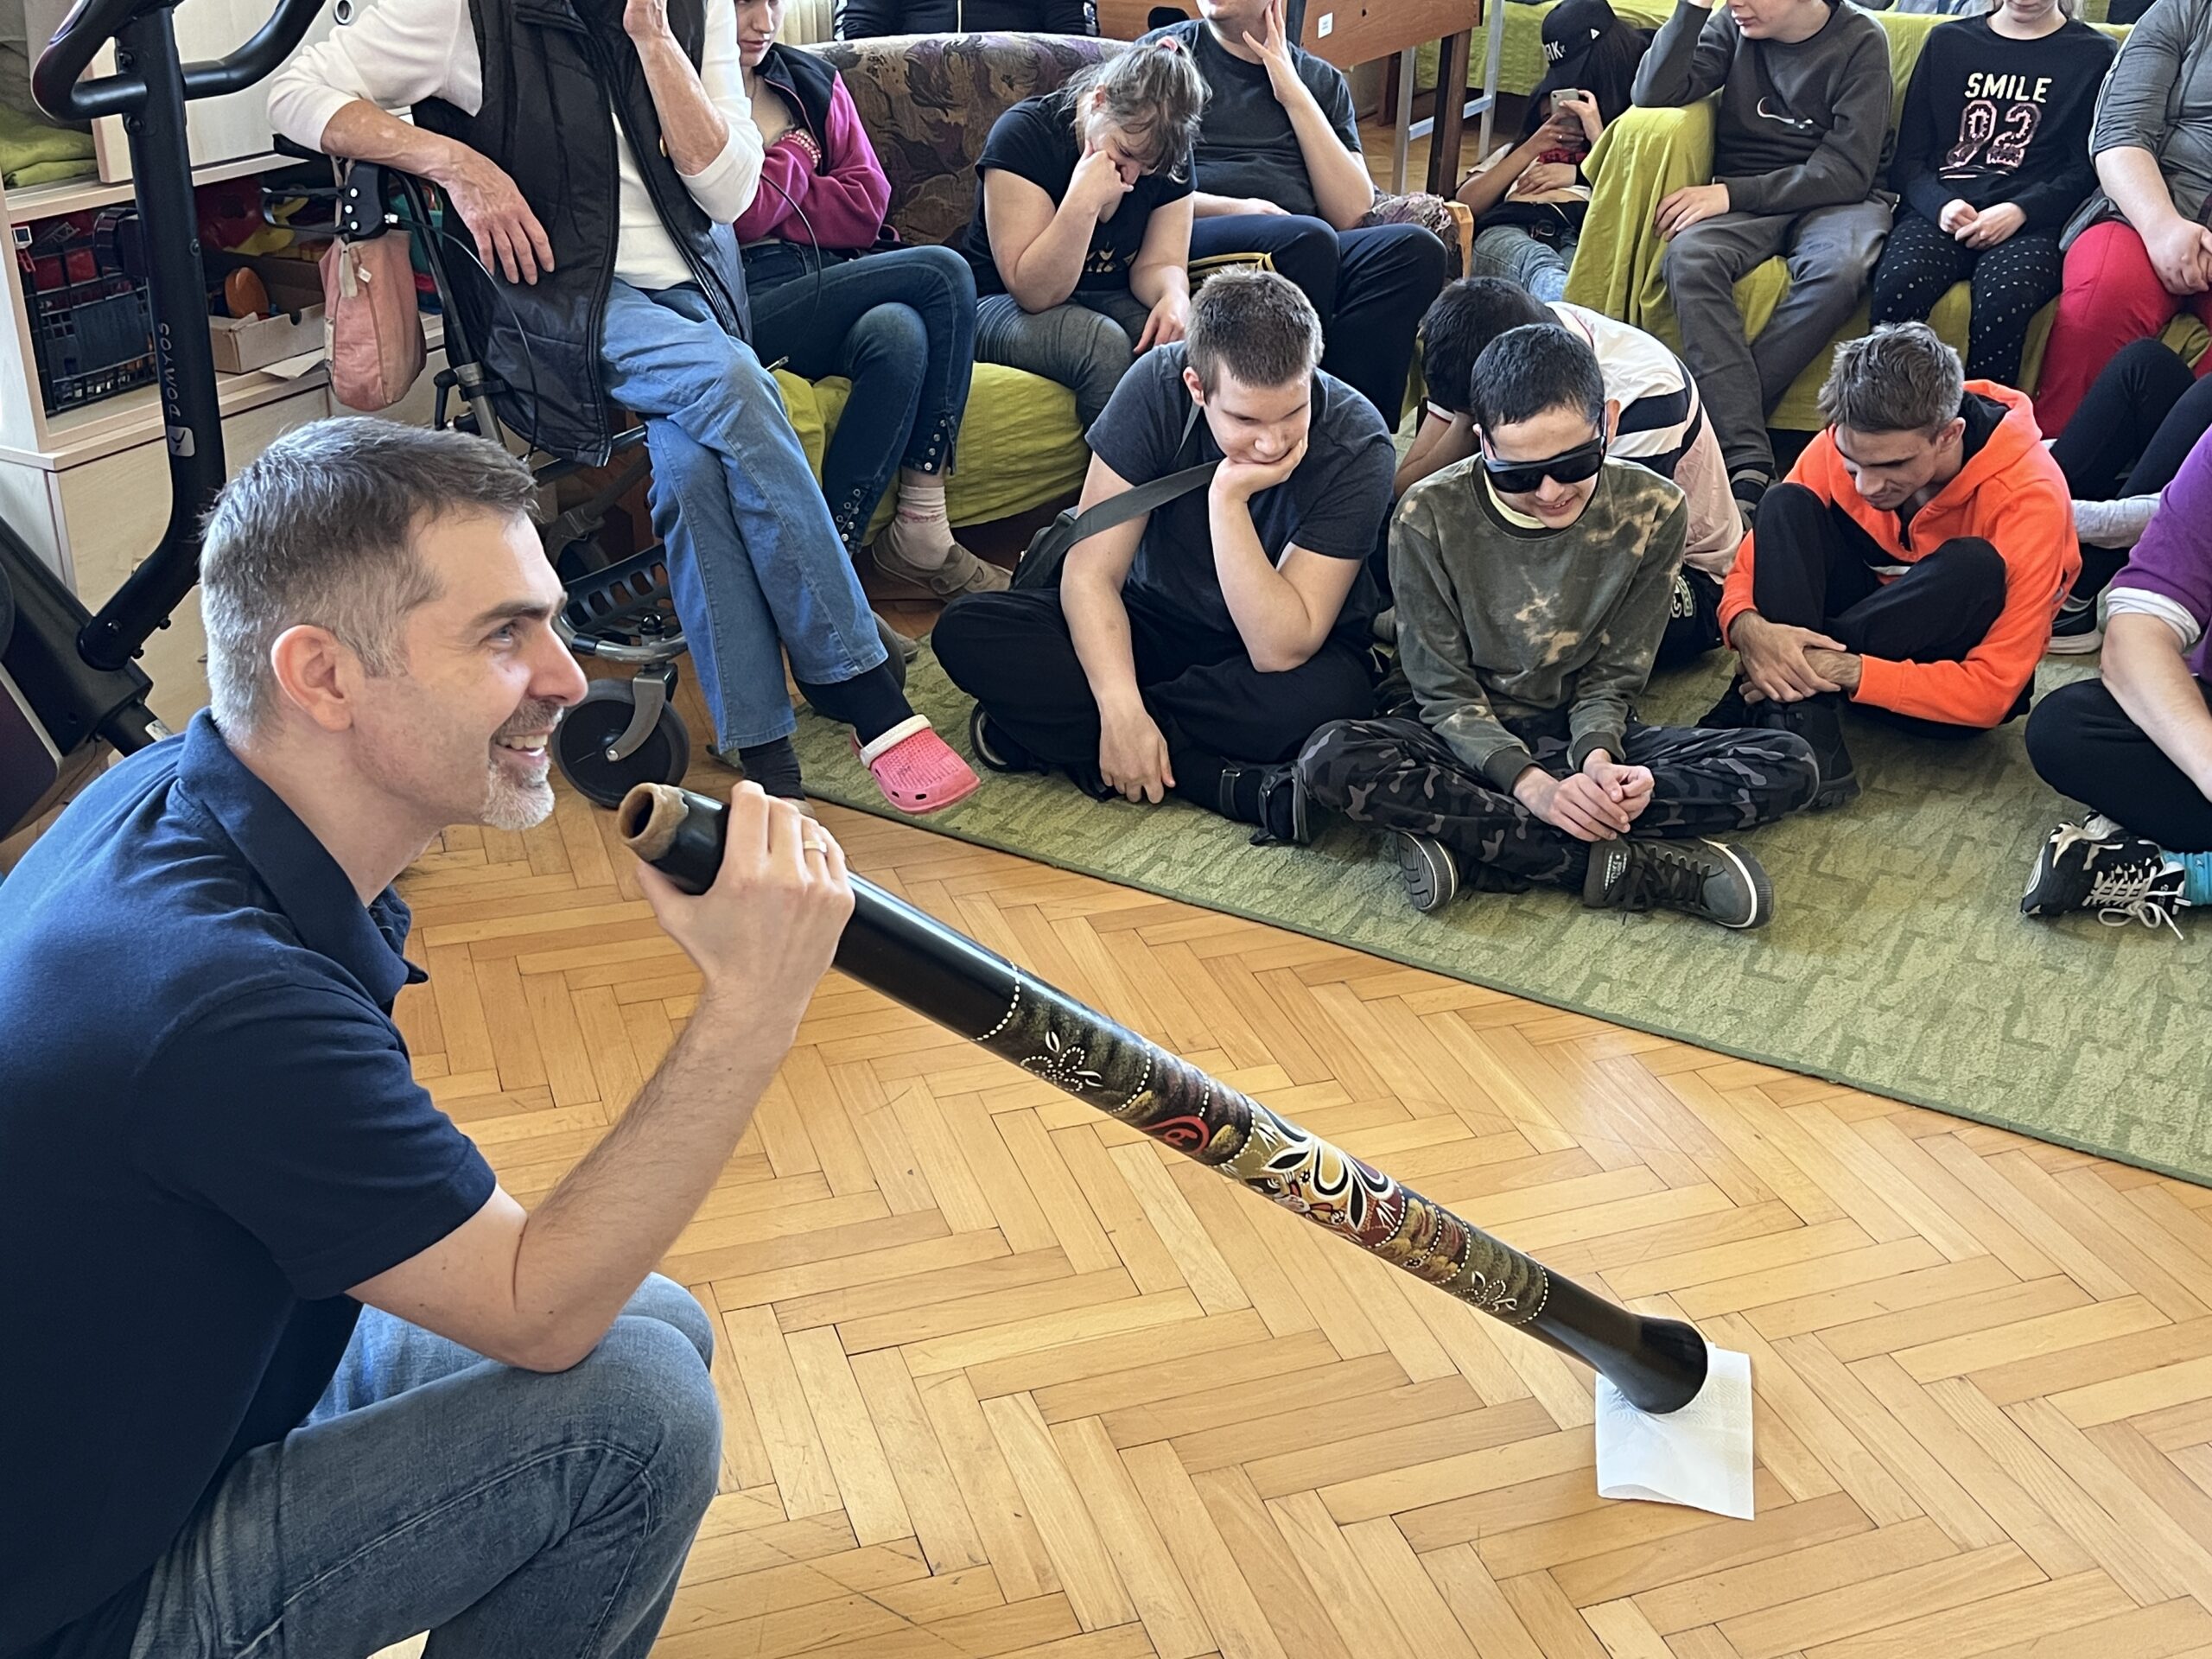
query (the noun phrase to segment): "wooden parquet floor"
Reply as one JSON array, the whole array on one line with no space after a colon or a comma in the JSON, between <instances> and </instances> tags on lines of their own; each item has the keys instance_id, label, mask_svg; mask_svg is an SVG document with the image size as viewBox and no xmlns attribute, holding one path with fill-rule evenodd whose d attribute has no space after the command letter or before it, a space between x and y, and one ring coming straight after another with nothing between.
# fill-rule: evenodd
<instances>
[{"instance_id":1,"label":"wooden parquet floor","mask_svg":"<svg viewBox=\"0 0 2212 1659\"><path fill-rule=\"evenodd\" d=\"M1756 1522L1595 1497L1589 1375L845 981L827 981L750 1135L664 1266L720 1319L724 1477L658 1652L669 1659L804 1655L1087 1659L1481 1655L1481 1659L2152 1659L2212 1653L2212 1192L1561 1012L864 817L827 810L860 870L1611 1295L1685 1316L1753 1360L1758 1411ZM570 798L530 835L456 830L405 880L429 984L399 1005L421 1076L526 1204L543 1195L621 1112L691 1010L696 978L641 904L605 816Z\"/></svg>"}]
</instances>

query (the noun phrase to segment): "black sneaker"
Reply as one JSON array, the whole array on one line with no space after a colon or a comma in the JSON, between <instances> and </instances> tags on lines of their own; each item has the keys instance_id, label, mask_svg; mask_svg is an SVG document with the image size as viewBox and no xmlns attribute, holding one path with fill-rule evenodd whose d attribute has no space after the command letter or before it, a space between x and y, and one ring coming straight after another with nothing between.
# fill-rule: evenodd
<instances>
[{"instance_id":1,"label":"black sneaker","mask_svg":"<svg viewBox=\"0 0 2212 1659\"><path fill-rule=\"evenodd\" d=\"M1773 725L1772 704L1763 701L1754 705L1744 696L1745 683L1739 678L1732 681L1728 689L1710 709L1694 722L1697 727L1708 729L1750 729Z\"/></svg>"},{"instance_id":2,"label":"black sneaker","mask_svg":"<svg viewBox=\"0 0 2212 1659\"><path fill-rule=\"evenodd\" d=\"M1306 846L1313 840L1310 796L1293 762L1267 767L1260 775L1258 809L1262 825L1250 836L1250 844L1256 846L1283 844Z\"/></svg>"},{"instance_id":3,"label":"black sneaker","mask_svg":"<svg viewBox=\"0 0 2212 1659\"><path fill-rule=\"evenodd\" d=\"M1775 704L1771 714L1754 722L1796 733L1813 748L1821 781L1808 809L1817 810L1841 806L1857 798L1861 792L1852 756L1843 737L1841 714L1843 698L1840 693L1826 693L1796 702Z\"/></svg>"},{"instance_id":4,"label":"black sneaker","mask_svg":"<svg viewBox=\"0 0 2212 1659\"><path fill-rule=\"evenodd\" d=\"M2101 649L2102 636L2095 600L2075 600L2070 596L2063 601L2055 619L2045 653L2062 656L2087 654Z\"/></svg>"},{"instance_id":5,"label":"black sneaker","mask_svg":"<svg viewBox=\"0 0 2212 1659\"><path fill-rule=\"evenodd\" d=\"M1761 864L1748 853L1709 839L1673 841L1618 839L1592 845L1582 896L1586 907L1644 910L1656 907L1677 910L1737 931L1761 926L1770 918L1772 905L1771 885Z\"/></svg>"},{"instance_id":6,"label":"black sneaker","mask_svg":"<svg viewBox=\"0 0 2212 1659\"><path fill-rule=\"evenodd\" d=\"M1407 894L1416 910L1425 914L1438 912L1452 900L1459 888L1459 870L1450 848L1435 837L1408 831L1400 831L1395 834L1397 862Z\"/></svg>"},{"instance_id":7,"label":"black sneaker","mask_svg":"<svg viewBox=\"0 0 2212 1659\"><path fill-rule=\"evenodd\" d=\"M991 721L983 706L978 702L970 712L969 732L971 751L976 761L987 769L1003 774L1011 774L1049 772L1050 768L1006 734L1002 729Z\"/></svg>"},{"instance_id":8,"label":"black sneaker","mask_svg":"<svg viewBox=\"0 0 2212 1659\"><path fill-rule=\"evenodd\" d=\"M2094 815L2083 824L2063 821L2049 836L2033 865L2020 903L2024 916L2044 917L2090 910L2113 925L2137 919L2150 926L2169 925L2180 933L2173 915L2182 904L2187 871L2149 839L2132 834L2101 815Z\"/></svg>"}]
</instances>

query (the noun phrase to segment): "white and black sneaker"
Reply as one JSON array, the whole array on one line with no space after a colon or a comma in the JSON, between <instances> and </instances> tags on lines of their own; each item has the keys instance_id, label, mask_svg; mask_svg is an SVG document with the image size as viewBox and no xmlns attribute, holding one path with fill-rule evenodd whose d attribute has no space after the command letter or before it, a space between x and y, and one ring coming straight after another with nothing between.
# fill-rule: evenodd
<instances>
[{"instance_id":1,"label":"white and black sneaker","mask_svg":"<svg viewBox=\"0 0 2212 1659\"><path fill-rule=\"evenodd\" d=\"M2174 913L2183 906L2188 870L2149 839L2132 834L2102 815L2094 815L2082 823L2062 822L2051 833L2037 856L2020 903L2024 916L2046 917L2076 912L2093 912L2107 925L2120 925L2137 920L2154 929L2163 925L2181 935Z\"/></svg>"},{"instance_id":2,"label":"white and black sneaker","mask_svg":"<svg viewBox=\"0 0 2212 1659\"><path fill-rule=\"evenodd\" d=\"M991 721L980 702L972 709L969 724L970 749L976 761L988 770L1003 774L1048 772L1051 767L1031 754Z\"/></svg>"},{"instance_id":3,"label":"white and black sneaker","mask_svg":"<svg viewBox=\"0 0 2212 1659\"><path fill-rule=\"evenodd\" d=\"M2078 600L2069 595L2062 604L2054 620L2045 653L2060 656L2088 654L2101 649L2102 636L2096 600Z\"/></svg>"},{"instance_id":4,"label":"white and black sneaker","mask_svg":"<svg viewBox=\"0 0 2212 1659\"><path fill-rule=\"evenodd\" d=\"M1438 912L1451 902L1459 891L1460 878L1456 859L1449 847L1437 837L1408 831L1395 831L1397 863L1406 892L1414 908L1424 914Z\"/></svg>"},{"instance_id":5,"label":"white and black sneaker","mask_svg":"<svg viewBox=\"0 0 2212 1659\"><path fill-rule=\"evenodd\" d=\"M1771 885L1763 867L1750 853L1709 839L1675 841L1618 839L1592 845L1582 897L1586 907L1635 910L1671 908L1736 930L1756 928L1769 921L1772 909Z\"/></svg>"}]
</instances>

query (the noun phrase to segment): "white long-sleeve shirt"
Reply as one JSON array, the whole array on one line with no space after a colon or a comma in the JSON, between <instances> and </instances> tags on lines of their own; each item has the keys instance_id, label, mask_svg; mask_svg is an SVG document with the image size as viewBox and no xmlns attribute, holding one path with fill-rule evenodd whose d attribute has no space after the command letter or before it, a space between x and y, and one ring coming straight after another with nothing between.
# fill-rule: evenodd
<instances>
[{"instance_id":1,"label":"white long-sleeve shirt","mask_svg":"<svg viewBox=\"0 0 2212 1659\"><path fill-rule=\"evenodd\" d=\"M436 98L473 117L482 108L482 68L467 0L378 0L321 43L298 54L271 79L268 106L272 127L296 143L320 149L324 130L338 110L359 99L393 111ZM701 79L706 93L725 117L729 137L721 152L698 175L678 175L710 222L730 224L750 205L758 186L765 147L741 80L733 0L706 0ZM607 115L615 130L619 180L615 276L635 288L651 291L695 280L679 249L662 223L630 144L609 103Z\"/></svg>"}]
</instances>

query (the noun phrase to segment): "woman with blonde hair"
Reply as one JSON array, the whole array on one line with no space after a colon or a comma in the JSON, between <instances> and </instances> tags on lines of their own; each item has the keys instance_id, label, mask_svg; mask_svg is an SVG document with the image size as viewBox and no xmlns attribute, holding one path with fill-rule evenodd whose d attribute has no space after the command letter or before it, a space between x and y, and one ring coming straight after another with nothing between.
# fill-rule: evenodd
<instances>
[{"instance_id":1,"label":"woman with blonde hair","mask_svg":"<svg viewBox=\"0 0 2212 1659\"><path fill-rule=\"evenodd\" d=\"M1057 92L1022 100L998 118L979 160L976 211L961 245L973 269L978 296L976 359L1028 370L1071 387L1087 430L1138 353L1185 335L1190 302L1187 267L1192 208L1190 153L1207 92L1180 43L1166 41L1138 46L1084 70Z\"/></svg>"}]
</instances>

